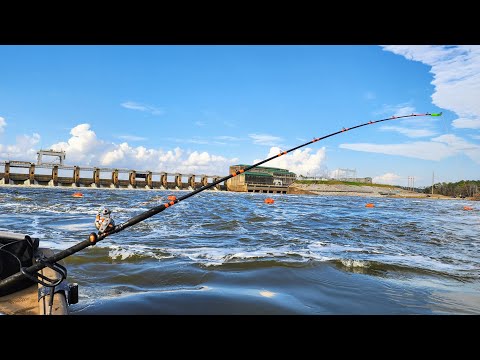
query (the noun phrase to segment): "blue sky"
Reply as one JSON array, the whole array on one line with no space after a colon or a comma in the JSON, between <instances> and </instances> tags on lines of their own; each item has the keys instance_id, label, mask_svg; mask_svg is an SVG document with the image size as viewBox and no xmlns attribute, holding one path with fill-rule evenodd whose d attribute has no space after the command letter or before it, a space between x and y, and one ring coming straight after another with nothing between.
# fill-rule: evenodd
<instances>
[{"instance_id":1,"label":"blue sky","mask_svg":"<svg viewBox=\"0 0 480 360\"><path fill-rule=\"evenodd\" d=\"M240 163L249 164L317 137L371 120L415 112L444 112L443 117L384 122L328 138L265 165L284 167L301 175L334 175L337 168L355 169L358 177L373 177L375 182L408 185L408 177L415 177L415 186L429 186L434 172L436 182L480 178L480 46L237 46L0 46L0 161L13 160L36 161L36 152L41 148L67 151L67 164L215 175L227 175L229 165Z\"/></svg>"}]
</instances>

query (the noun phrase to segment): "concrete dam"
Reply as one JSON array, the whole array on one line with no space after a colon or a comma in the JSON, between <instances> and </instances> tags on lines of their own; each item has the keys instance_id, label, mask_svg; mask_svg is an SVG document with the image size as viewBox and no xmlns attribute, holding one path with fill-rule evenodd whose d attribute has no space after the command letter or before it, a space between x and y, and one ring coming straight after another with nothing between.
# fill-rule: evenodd
<instances>
[{"instance_id":1,"label":"concrete dam","mask_svg":"<svg viewBox=\"0 0 480 360\"><path fill-rule=\"evenodd\" d=\"M128 169L106 168L82 166L72 166L60 164L37 164L29 162L9 160L11 161L0 161L0 185L11 185L65 187L119 188L140 189L177 190L194 190L219 180L222 176L212 175L201 175L132 170ZM226 190L225 184L219 183L211 190Z\"/></svg>"}]
</instances>

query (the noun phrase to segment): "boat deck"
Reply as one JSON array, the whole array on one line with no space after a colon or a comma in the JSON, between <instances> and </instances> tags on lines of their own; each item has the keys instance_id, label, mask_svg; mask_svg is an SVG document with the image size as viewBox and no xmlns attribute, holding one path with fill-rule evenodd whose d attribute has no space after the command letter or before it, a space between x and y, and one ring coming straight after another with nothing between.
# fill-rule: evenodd
<instances>
[{"instance_id":1,"label":"boat deck","mask_svg":"<svg viewBox=\"0 0 480 360\"><path fill-rule=\"evenodd\" d=\"M39 284L35 284L29 287L11 294L0 297L0 314L9 315L50 315L50 308L49 304L50 296L48 295L38 300L39 288L44 287ZM64 292L57 292L54 297L53 305L51 313L53 315L68 315L68 304ZM48 276L50 278L55 278L58 276L56 272L47 267L41 270L42 275ZM40 248L38 252L42 252L47 257L51 257L54 253L51 249Z\"/></svg>"}]
</instances>

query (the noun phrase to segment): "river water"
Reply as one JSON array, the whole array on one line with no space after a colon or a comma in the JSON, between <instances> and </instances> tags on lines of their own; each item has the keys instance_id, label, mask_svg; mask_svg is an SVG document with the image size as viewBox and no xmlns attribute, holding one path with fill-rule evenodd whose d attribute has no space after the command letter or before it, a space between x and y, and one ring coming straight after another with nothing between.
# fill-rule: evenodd
<instances>
[{"instance_id":1,"label":"river water","mask_svg":"<svg viewBox=\"0 0 480 360\"><path fill-rule=\"evenodd\" d=\"M142 222L65 259L69 282L79 283L79 302L69 308L73 315L94 314L480 314L480 204L463 200L403 199L240 193L204 191ZM94 189L80 188L84 198L73 197L74 189L2 186L0 190L0 231L14 231L40 238L41 246L57 250L64 249L86 239L89 233L96 230L94 226L95 215L101 206L109 207L117 224L166 201L168 195L183 196L185 191ZM264 204L266 197L274 198L274 204ZM473 211L462 210L465 205L473 207ZM374 208L365 208L367 202L374 203Z\"/></svg>"}]
</instances>

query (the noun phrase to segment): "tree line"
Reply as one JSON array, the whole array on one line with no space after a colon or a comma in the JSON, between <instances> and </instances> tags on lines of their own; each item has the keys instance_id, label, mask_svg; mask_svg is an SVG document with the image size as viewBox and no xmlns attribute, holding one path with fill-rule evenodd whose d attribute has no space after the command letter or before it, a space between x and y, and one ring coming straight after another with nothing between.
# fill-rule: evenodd
<instances>
[{"instance_id":1,"label":"tree line","mask_svg":"<svg viewBox=\"0 0 480 360\"><path fill-rule=\"evenodd\" d=\"M433 194L439 194L447 196L462 197L470 197L479 196L480 184L480 180L464 180L457 182L453 183L449 182L449 183L444 182L440 183L433 184ZM425 188L423 192L427 194L432 194L432 186Z\"/></svg>"}]
</instances>

